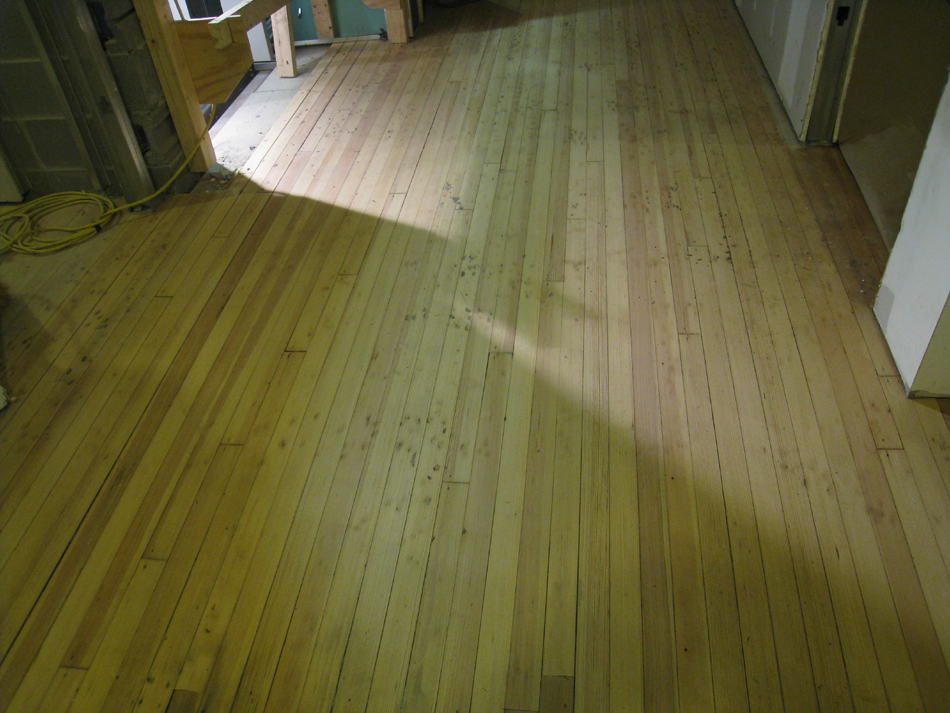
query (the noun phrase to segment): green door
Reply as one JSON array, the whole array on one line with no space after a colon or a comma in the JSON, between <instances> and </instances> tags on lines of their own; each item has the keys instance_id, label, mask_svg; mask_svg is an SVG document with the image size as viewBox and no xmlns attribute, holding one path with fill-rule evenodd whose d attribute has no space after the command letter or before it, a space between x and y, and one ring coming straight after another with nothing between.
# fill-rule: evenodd
<instances>
[{"instance_id":1,"label":"green door","mask_svg":"<svg viewBox=\"0 0 950 713\"><path fill-rule=\"evenodd\" d=\"M385 14L383 10L368 8L359 0L330 0L329 4L334 28L338 37L349 37L378 34L386 28ZM290 5L295 41L301 41L317 39L310 0L293 0Z\"/></svg>"}]
</instances>

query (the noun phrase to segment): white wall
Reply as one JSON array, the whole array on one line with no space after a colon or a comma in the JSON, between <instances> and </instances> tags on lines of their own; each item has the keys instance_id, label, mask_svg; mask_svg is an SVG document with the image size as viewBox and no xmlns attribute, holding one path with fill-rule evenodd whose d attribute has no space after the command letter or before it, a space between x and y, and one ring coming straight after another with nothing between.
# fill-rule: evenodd
<instances>
[{"instance_id":1,"label":"white wall","mask_svg":"<svg viewBox=\"0 0 950 713\"><path fill-rule=\"evenodd\" d=\"M950 169L950 83L945 89L933 123L904 215L902 225L885 271L875 310L905 385L912 394L950 396Z\"/></svg>"},{"instance_id":2,"label":"white wall","mask_svg":"<svg viewBox=\"0 0 950 713\"><path fill-rule=\"evenodd\" d=\"M818 68L818 59L833 0L735 0L739 10L797 134L803 138L810 105L810 100Z\"/></svg>"}]
</instances>

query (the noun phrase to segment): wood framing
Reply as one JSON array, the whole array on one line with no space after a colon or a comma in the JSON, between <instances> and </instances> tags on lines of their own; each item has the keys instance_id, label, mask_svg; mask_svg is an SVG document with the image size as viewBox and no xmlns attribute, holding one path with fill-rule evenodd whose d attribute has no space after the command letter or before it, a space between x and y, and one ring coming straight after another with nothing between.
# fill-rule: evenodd
<instances>
[{"instance_id":1,"label":"wood framing","mask_svg":"<svg viewBox=\"0 0 950 713\"><path fill-rule=\"evenodd\" d=\"M412 33L411 20L411 14L409 9L408 0L362 0L363 4L371 8L384 10L386 18L389 41L398 44L407 42Z\"/></svg>"},{"instance_id":2,"label":"wood framing","mask_svg":"<svg viewBox=\"0 0 950 713\"><path fill-rule=\"evenodd\" d=\"M336 36L328 0L311 0L311 5L318 37L321 39L330 39Z\"/></svg>"},{"instance_id":3,"label":"wood framing","mask_svg":"<svg viewBox=\"0 0 950 713\"><path fill-rule=\"evenodd\" d=\"M186 65L182 48L167 0L133 0L134 5L168 104L179 139L186 154L200 143L200 147L189 164L192 171L201 172L208 170L215 162L214 150L210 139L205 133L205 121L190 73Z\"/></svg>"},{"instance_id":4,"label":"wood framing","mask_svg":"<svg viewBox=\"0 0 950 713\"><path fill-rule=\"evenodd\" d=\"M224 49L234 41L233 31L234 26L230 21L239 17L245 31L258 24L286 5L288 0L246 0L210 22L210 26L215 48ZM406 43L412 34L411 17L408 0L361 0L369 8L385 10L389 40L394 43ZM333 28L328 5L320 0L312 0L315 23L319 34L334 36Z\"/></svg>"},{"instance_id":5,"label":"wood framing","mask_svg":"<svg viewBox=\"0 0 950 713\"><path fill-rule=\"evenodd\" d=\"M297 73L293 27L291 21L288 7L284 6L275 12L271 17L273 32L276 67L279 77L295 77Z\"/></svg>"},{"instance_id":6,"label":"wood framing","mask_svg":"<svg viewBox=\"0 0 950 713\"><path fill-rule=\"evenodd\" d=\"M289 0L246 0L211 21L211 33L215 40L215 46L219 49L226 47L233 41L232 26L229 20L233 18L240 18L245 32L260 23L288 4Z\"/></svg>"},{"instance_id":7,"label":"wood framing","mask_svg":"<svg viewBox=\"0 0 950 713\"><path fill-rule=\"evenodd\" d=\"M253 61L247 36L241 27L234 33L234 42L222 51L214 48L207 20L188 20L173 23L181 44L186 67L190 73L198 101L202 103L220 103L226 101L238 83L250 67ZM239 24L240 20L231 19L231 24Z\"/></svg>"}]
</instances>

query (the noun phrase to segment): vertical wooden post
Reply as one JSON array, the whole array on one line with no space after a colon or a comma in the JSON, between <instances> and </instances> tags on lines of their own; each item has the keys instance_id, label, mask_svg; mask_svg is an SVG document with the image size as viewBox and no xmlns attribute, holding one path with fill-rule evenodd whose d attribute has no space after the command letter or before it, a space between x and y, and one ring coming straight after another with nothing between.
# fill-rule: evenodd
<instances>
[{"instance_id":1,"label":"vertical wooden post","mask_svg":"<svg viewBox=\"0 0 950 713\"><path fill-rule=\"evenodd\" d=\"M271 17L276 62L278 75L282 77L295 77L297 72L293 28L290 16L290 9L286 5L273 13Z\"/></svg>"},{"instance_id":2,"label":"vertical wooden post","mask_svg":"<svg viewBox=\"0 0 950 713\"><path fill-rule=\"evenodd\" d=\"M387 25L386 29L389 41L395 43L406 43L413 34L410 5L411 0L361 0L367 7L384 10Z\"/></svg>"},{"instance_id":3,"label":"vertical wooden post","mask_svg":"<svg viewBox=\"0 0 950 713\"><path fill-rule=\"evenodd\" d=\"M189 164L192 171L203 172L211 168L216 159L210 137L204 134L205 122L189 71L185 65L178 35L173 26L173 19L167 0L133 0L134 5L168 104L173 122L186 156L200 141L200 147Z\"/></svg>"},{"instance_id":4,"label":"vertical wooden post","mask_svg":"<svg viewBox=\"0 0 950 713\"><path fill-rule=\"evenodd\" d=\"M387 25L387 33L390 42L397 43L407 43L410 35L408 12L406 8L398 4L394 9L385 8L385 14Z\"/></svg>"},{"instance_id":5,"label":"vertical wooden post","mask_svg":"<svg viewBox=\"0 0 950 713\"><path fill-rule=\"evenodd\" d=\"M323 39L330 39L336 36L328 0L311 0L311 4L318 38Z\"/></svg>"}]
</instances>

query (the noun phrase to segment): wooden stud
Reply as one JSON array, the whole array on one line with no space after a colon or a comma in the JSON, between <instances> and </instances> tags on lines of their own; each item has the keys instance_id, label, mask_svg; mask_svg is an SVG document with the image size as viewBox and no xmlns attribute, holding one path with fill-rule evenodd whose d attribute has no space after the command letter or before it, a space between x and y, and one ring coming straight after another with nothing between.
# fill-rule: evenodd
<instances>
[{"instance_id":1,"label":"wooden stud","mask_svg":"<svg viewBox=\"0 0 950 713\"><path fill-rule=\"evenodd\" d=\"M200 147L190 164L191 171L202 172L209 170L214 163L215 157L210 138L205 133L206 123L194 88L177 33L174 28L170 7L165 0L133 0L138 18L163 89L182 149L186 156L200 143Z\"/></svg>"},{"instance_id":2,"label":"wooden stud","mask_svg":"<svg viewBox=\"0 0 950 713\"><path fill-rule=\"evenodd\" d=\"M275 55L277 64L276 68L279 76L284 77L297 77L296 52L294 40L293 26L291 22L288 7L284 6L271 15Z\"/></svg>"}]
</instances>

